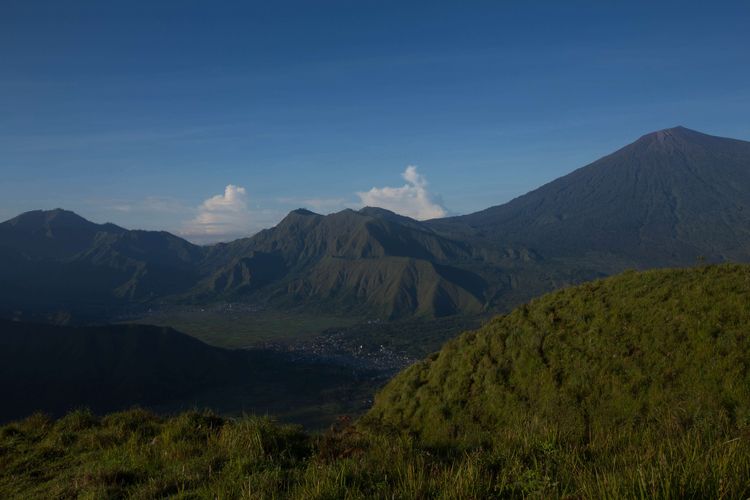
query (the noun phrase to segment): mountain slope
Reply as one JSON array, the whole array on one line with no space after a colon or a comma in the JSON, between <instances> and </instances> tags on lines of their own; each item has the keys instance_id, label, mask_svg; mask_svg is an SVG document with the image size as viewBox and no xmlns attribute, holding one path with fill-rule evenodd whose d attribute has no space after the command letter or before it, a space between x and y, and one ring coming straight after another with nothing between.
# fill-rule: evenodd
<instances>
[{"instance_id":1,"label":"mountain slope","mask_svg":"<svg viewBox=\"0 0 750 500\"><path fill-rule=\"evenodd\" d=\"M476 272L476 262L494 253L497 261L511 259L494 250L481 250L469 244L438 235L418 222L381 209L366 208L360 211L346 210L325 217L305 210L293 211L273 229L265 230L250 238L214 247L209 252L205 266L212 274L197 287L197 293L203 296L222 294L235 297L259 290L274 303L287 307L311 305L338 310L380 314L392 318L416 314L434 316L482 310L489 284Z\"/></svg>"},{"instance_id":2,"label":"mountain slope","mask_svg":"<svg viewBox=\"0 0 750 500\"><path fill-rule=\"evenodd\" d=\"M666 432L675 425L684 430L696 425L709 430L728 424L740 428L750 423L750 312L746 301L750 293L750 265L724 265L681 270L633 272L548 294L448 343L441 351L403 371L377 397L368 422L407 431L433 443L463 442L477 444L522 428L531 434L549 432L562 437L587 440L608 435L613 430L647 429Z\"/></svg>"},{"instance_id":3,"label":"mountain slope","mask_svg":"<svg viewBox=\"0 0 750 500\"><path fill-rule=\"evenodd\" d=\"M141 301L182 291L194 285L198 278L197 264L203 259L204 250L166 232L130 231L111 224L95 224L68 211L58 210L27 212L0 225L0 282L6 285L0 289L0 299L3 310L26 309L34 310L103 307L135 301Z\"/></svg>"},{"instance_id":4,"label":"mountain slope","mask_svg":"<svg viewBox=\"0 0 750 500\"><path fill-rule=\"evenodd\" d=\"M201 248L165 232L130 231L111 224L97 225L65 210L29 212L0 225L0 279L9 284L0 291L3 313L9 315L16 311L84 311L107 308L112 311L129 304L152 301L205 303L217 300L255 301L271 307L297 307L391 318L410 316L440 316L481 311L496 287L488 283L510 283L498 275L497 267L532 261L536 257L525 250L476 245L442 236L416 221L382 209L366 208L360 211L346 210L325 217L305 210L294 210L275 227L248 238Z\"/></svg>"},{"instance_id":5,"label":"mountain slope","mask_svg":"<svg viewBox=\"0 0 750 500\"><path fill-rule=\"evenodd\" d=\"M468 228L491 240L526 245L546 257L566 257L601 253L621 256L635 264L649 267L693 263L699 255L713 261L750 259L750 169L750 142L711 136L680 127L648 134L618 151L507 203L465 216L435 221L433 227L464 229Z\"/></svg>"}]
</instances>

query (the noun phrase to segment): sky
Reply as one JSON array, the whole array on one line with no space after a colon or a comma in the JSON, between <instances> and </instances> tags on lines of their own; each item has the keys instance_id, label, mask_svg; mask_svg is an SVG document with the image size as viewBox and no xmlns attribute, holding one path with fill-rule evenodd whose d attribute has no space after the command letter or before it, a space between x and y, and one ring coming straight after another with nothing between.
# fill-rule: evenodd
<instances>
[{"instance_id":1,"label":"sky","mask_svg":"<svg viewBox=\"0 0 750 500\"><path fill-rule=\"evenodd\" d=\"M750 2L403 1L150 1L2 0L0 4L0 220L5 220L27 210L66 207L95 222L112 222L128 228L167 230L200 243L235 239L275 224L298 206L322 213L375 204L418 219L468 213L505 202L607 154L649 132L679 125L715 135L750 140Z\"/></svg>"}]
</instances>

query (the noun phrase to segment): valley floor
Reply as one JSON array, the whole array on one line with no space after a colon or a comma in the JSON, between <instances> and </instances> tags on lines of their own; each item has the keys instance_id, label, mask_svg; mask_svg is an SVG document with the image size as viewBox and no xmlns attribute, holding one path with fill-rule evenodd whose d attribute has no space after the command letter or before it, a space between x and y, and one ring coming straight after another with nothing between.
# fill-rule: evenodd
<instances>
[{"instance_id":1,"label":"valley floor","mask_svg":"<svg viewBox=\"0 0 750 500\"><path fill-rule=\"evenodd\" d=\"M491 316L456 316L433 319L420 318L397 321L388 321L377 318L350 317L274 310L243 303L221 303L210 306L166 306L115 318L115 322L146 324L170 327L216 347L236 349L263 349L293 353L306 360L347 365L361 369L381 371L385 374L393 374L429 354L440 349L444 342L467 330L476 328Z\"/></svg>"},{"instance_id":2,"label":"valley floor","mask_svg":"<svg viewBox=\"0 0 750 500\"><path fill-rule=\"evenodd\" d=\"M118 319L122 322L152 324L171 327L216 347L261 350L282 355L291 362L303 364L313 370L316 365L323 371L332 367L350 370L352 381L333 382L323 391L303 400L296 394L293 400L272 388L267 397L256 393L263 390L251 385L208 391L194 395L190 401L169 402L151 407L154 411L167 414L191 408L211 408L222 415L237 416L247 411L271 414L285 422L301 424L310 430L323 429L340 416L357 417L370 408L376 391L399 371L440 348L445 341L480 325L485 317L456 317L389 322L376 319L348 318L279 312L241 304L223 304L210 307L169 307ZM263 402L251 408L242 405L248 401Z\"/></svg>"}]
</instances>

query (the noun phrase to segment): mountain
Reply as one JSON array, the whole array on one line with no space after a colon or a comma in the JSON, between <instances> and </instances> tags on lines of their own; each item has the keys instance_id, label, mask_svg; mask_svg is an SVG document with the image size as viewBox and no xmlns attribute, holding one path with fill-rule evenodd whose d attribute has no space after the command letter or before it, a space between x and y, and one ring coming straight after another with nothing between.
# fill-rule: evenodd
<instances>
[{"instance_id":1,"label":"mountain","mask_svg":"<svg viewBox=\"0 0 750 500\"><path fill-rule=\"evenodd\" d=\"M294 410L296 419L319 425L320 405L342 405L341 412L358 410L351 394L368 374L353 373L352 369L301 361L283 354L260 350L230 350L213 347L172 329L142 325L114 325L94 327L72 327L0 321L0 391L4 397L0 409L0 422L20 418L37 411L58 415L80 407L88 407L97 413L128 408L135 405L153 407L165 412L209 405L218 411L237 413L247 411L285 413Z\"/></svg>"},{"instance_id":2,"label":"mountain","mask_svg":"<svg viewBox=\"0 0 750 500\"><path fill-rule=\"evenodd\" d=\"M609 261L616 263L613 269L623 269L623 264L644 267L688 265L700 257L710 261L749 261L750 255L750 143L707 135L682 127L677 127L647 134L628 146L505 204L464 216L434 221L432 227L450 231L467 231L493 241L528 246L545 258L572 258L606 262L596 265L609 271Z\"/></svg>"},{"instance_id":3,"label":"mountain","mask_svg":"<svg viewBox=\"0 0 750 500\"><path fill-rule=\"evenodd\" d=\"M522 250L478 246L442 236L416 221L382 209L366 208L359 211L347 210L324 217L302 209L293 211L275 227L230 243L200 248L166 232L129 231L111 224L97 225L65 210L27 212L0 225L0 279L9 284L0 294L0 300L6 315L18 310L87 310L105 307L113 311L129 304L153 301L203 303L219 300L256 301L272 307L298 307L392 318L408 316L442 316L463 312L480 312L495 287L485 280L496 266L534 258Z\"/></svg>"},{"instance_id":4,"label":"mountain","mask_svg":"<svg viewBox=\"0 0 750 500\"><path fill-rule=\"evenodd\" d=\"M367 418L370 424L407 432L431 444L479 444L510 435L545 436L576 442L604 442L616 433L653 431L654 436L667 436L697 428L709 433L724 428L741 429L750 422L750 314L746 299L750 296L750 265L721 265L688 269L633 272L548 294L493 320L478 331L466 333L445 345L441 351L398 374L379 394Z\"/></svg>"},{"instance_id":5,"label":"mountain","mask_svg":"<svg viewBox=\"0 0 750 500\"><path fill-rule=\"evenodd\" d=\"M212 272L197 288L203 297L218 294L234 297L260 290L263 296L272 303L287 307L305 305L382 315L389 318L411 315L443 316L460 312L477 312L483 309L490 287L476 267L476 261L493 254L497 262L505 258L494 249L481 249L464 242L441 236L414 220L380 209L366 208L360 211L348 210L325 216L302 210L293 211L274 228L262 231L253 237L214 247L209 250L206 267Z\"/></svg>"},{"instance_id":6,"label":"mountain","mask_svg":"<svg viewBox=\"0 0 750 500\"><path fill-rule=\"evenodd\" d=\"M420 222L379 208L368 207L323 216L303 209L295 210L274 227L247 238L201 248L166 232L129 231L111 224L97 225L63 210L29 212L0 225L0 282L0 314L7 316L34 309L66 318L69 311L105 310L102 317L135 303L202 304L219 301L248 302L276 310L305 309L316 312L388 319L443 316L505 310L548 290L636 268L690 265L699 262L750 262L750 143L707 135L679 127L648 134L622 149L505 204L468 215Z\"/></svg>"},{"instance_id":7,"label":"mountain","mask_svg":"<svg viewBox=\"0 0 750 500\"><path fill-rule=\"evenodd\" d=\"M112 224L95 224L69 211L57 209L50 211L36 211L24 213L0 225L0 281L6 286L0 287L0 303L5 314L14 310L41 310L94 309L136 301L141 301L176 293L192 286L198 279L197 265L203 258L205 250L166 232L127 230Z\"/></svg>"}]
</instances>

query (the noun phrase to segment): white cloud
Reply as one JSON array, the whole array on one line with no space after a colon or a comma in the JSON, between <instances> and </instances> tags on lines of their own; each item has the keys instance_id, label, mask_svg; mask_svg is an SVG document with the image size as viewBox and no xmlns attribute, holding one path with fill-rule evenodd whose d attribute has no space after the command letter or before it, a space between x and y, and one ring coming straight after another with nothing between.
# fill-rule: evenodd
<instances>
[{"instance_id":1,"label":"white cloud","mask_svg":"<svg viewBox=\"0 0 750 500\"><path fill-rule=\"evenodd\" d=\"M369 191L357 193L363 205L384 208L405 216L420 220L442 217L446 215L446 210L439 201L432 196L427 189L427 182L425 177L419 173L416 166L408 166L402 175L407 183L400 187L385 187L379 188L373 187Z\"/></svg>"},{"instance_id":2,"label":"white cloud","mask_svg":"<svg viewBox=\"0 0 750 500\"><path fill-rule=\"evenodd\" d=\"M198 207L196 216L186 224L184 230L179 233L184 236L195 241L210 242L248 236L257 230L258 221L253 217L253 213L248 209L247 193L244 187L228 184L223 193L213 196L207 199Z\"/></svg>"}]
</instances>

